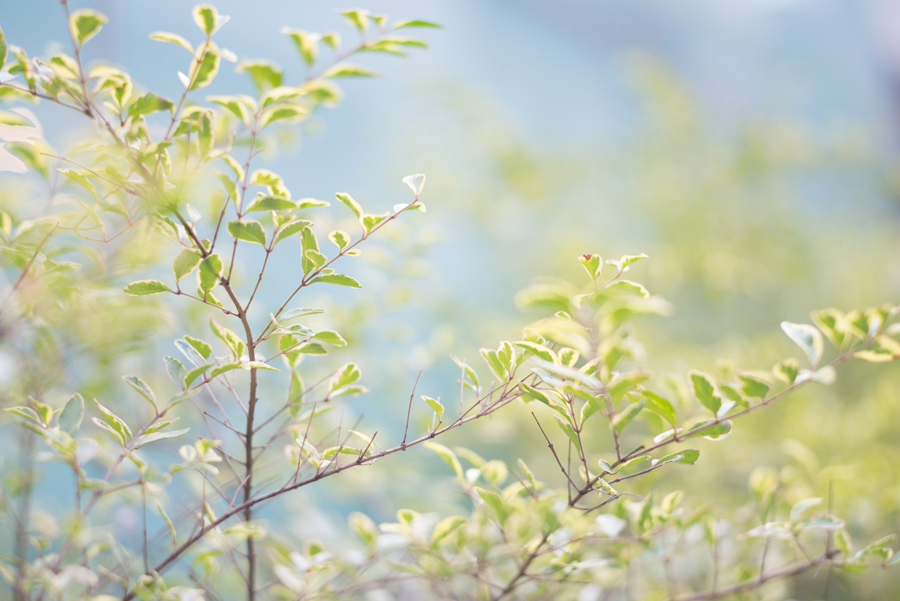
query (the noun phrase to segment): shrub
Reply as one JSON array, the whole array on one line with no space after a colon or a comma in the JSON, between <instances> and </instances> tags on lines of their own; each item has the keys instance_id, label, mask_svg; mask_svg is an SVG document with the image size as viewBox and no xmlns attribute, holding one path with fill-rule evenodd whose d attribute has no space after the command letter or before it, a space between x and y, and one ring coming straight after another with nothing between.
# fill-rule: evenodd
<instances>
[{"instance_id":1,"label":"shrub","mask_svg":"<svg viewBox=\"0 0 900 601\"><path fill-rule=\"evenodd\" d=\"M365 393L358 364L330 365L321 357L348 344L340 332L313 324L324 309L303 307L300 300L314 284L361 288L358 280L335 270L396 219L422 218L425 175L402 178L408 189L390 212L369 213L347 193L334 196L355 219L357 232L321 231L310 218L330 202L292 195L281 175L256 165L258 151L275 143L279 130L342 98L335 80L373 74L345 59L367 52L401 54L425 44L397 30L435 27L426 21L398 21L356 9L341 12L363 41L346 50L339 35L285 28L309 74L294 85L268 60L241 61L235 68L249 76L258 93L195 97L235 55L213 40L227 18L205 3L193 8L200 43L161 31L150 37L185 48L192 58L180 77L185 90L176 102L140 88L124 70L104 64L85 70L80 51L107 21L90 8L68 14L74 52L36 60L0 36L0 96L12 102L40 99L80 112L96 127L63 158L38 141L5 144L47 187L45 206L36 204L25 190L10 191L0 218L4 265L12 283L2 310L2 345L16 371L3 392L7 414L18 426L20 466L8 466L2 508L12 531L0 571L16 599L41 599L354 598L376 590L405 592L418 598L597 598L694 600L753 594L773 581L811 570L855 572L894 563L890 537L855 545L829 500L806 496L811 484L800 475L758 468L749 482L756 501L743 519L730 523L686 492L655 488L657 472L686 469L731 434L735 420L770 405L802 387L831 384L846 361L890 362L899 356L897 307L815 312L811 324L782 323L782 330L803 352L763 371L729 368L716 376L691 370L684 381L655 376L643 368L643 349L631 324L646 315L666 315L671 307L626 276L646 255L604 261L591 252L578 258L586 273L581 283L549 281L527 289L516 298L521 306L544 311L515 341L480 350L484 366L453 357L460 374L459 404L411 392L399 442L335 416L346 399ZM378 524L361 512L348 516L361 547L333 552L321 540L289 541L257 519L265 502L416 447L428 448L443 460L473 509L468 515L443 516L400 508L395 523ZM520 459L513 465L443 444L445 434L502 411L528 414L556 467L543 475ZM154 368L140 361L121 389L111 384L120 354L155 352L142 342L168 327L165 308L176 301L183 334L163 362L172 384L162 384ZM51 483L55 495L71 485L66 501L37 496L36 460L60 462L70 473ZM261 292L275 277L292 288L279 303L259 308L273 294ZM123 504L139 507L137 522L121 530L112 514ZM20 113L3 111L0 122L12 126L33 125ZM267 270L275 253L290 255L292 269ZM433 413L423 432L411 416L422 407ZM158 268L171 261L171 276Z\"/></svg>"}]
</instances>

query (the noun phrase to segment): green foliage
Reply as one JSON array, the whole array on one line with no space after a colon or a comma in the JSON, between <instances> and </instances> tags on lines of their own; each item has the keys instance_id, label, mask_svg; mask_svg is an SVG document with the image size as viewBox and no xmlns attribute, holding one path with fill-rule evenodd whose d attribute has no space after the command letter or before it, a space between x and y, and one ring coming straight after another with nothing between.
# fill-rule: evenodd
<instances>
[{"instance_id":1,"label":"green foliage","mask_svg":"<svg viewBox=\"0 0 900 601\"><path fill-rule=\"evenodd\" d=\"M900 357L898 306L812 312L812 325L781 322L782 331L807 355L808 368L786 357L769 370L691 370L676 379L649 370L640 336L642 322L670 314L672 305L622 274L644 268L645 253L603 261L599 254L580 254L581 280L538 283L515 298L535 318L514 338L480 350L481 368L451 355L459 374L460 405L422 394L431 420L422 427L412 391L399 443L343 419L350 400L367 392L358 363L343 363L343 348L355 340L318 322L322 309L287 307L317 283L362 289L361 281L331 268L409 211L424 212L422 173L401 179L414 194L383 214L369 213L347 193L334 194L361 226L357 236L332 228L330 257L319 244L322 201L292 195L281 174L251 165L281 125L305 119L342 97L335 78L375 75L373 70L344 60L371 51L399 56L426 43L392 33L399 28L437 28L428 21L398 21L357 8L339 12L363 38L357 46L343 50L341 35L283 27L308 74L302 80L267 59L244 60L234 70L247 74L256 93L197 97L236 56L212 40L229 18L203 3L191 15L202 35L194 43L177 34L156 31L150 38L179 46L191 53L178 100L137 92L129 73L102 63L85 72L79 51L108 20L93 9L79 9L68 17L73 53L34 60L0 34L0 66L13 57L0 86L4 98L40 98L96 121L95 138L78 146L64 164L37 141L4 145L46 183L61 172L76 202L50 202L39 215L13 201L0 212L4 269L11 285L1 309L4 352L16 360L16 375L4 392L5 415L21 437L22 467L2 466L8 473L0 510L14 527L15 549L0 556L0 575L20 599L194 599L201 595L256 598L359 598L371 589L398 591L413 579L435 598L520 599L573 598L572 587L594 582L617 597L698 599L750 593L771 579L823 567L853 572L896 564L889 537L855 550L846 519L831 512L812 513L824 500L809 495L818 460L800 443L787 446L809 473L777 473L760 466L750 477L752 526L726 532L712 507L691 491L668 490L668 473L697 470L747 417L800 390L835 383L838 367L848 362L888 363ZM378 524L363 513L350 513L348 526L364 547L355 557L263 526L257 510L263 503L420 447L437 454L466 506L465 515L438 516L400 508L396 522ZM545 469L533 470L518 456L515 466L433 440L494 415L526 424L548 449ZM56 519L29 508L37 458L61 463L74 484L70 510ZM738 550L733 578L719 580L719 546L747 548L745 540L764 539L761 562ZM176 356L146 363L150 336L177 326ZM104 515L123 505L135 509L141 527L111 536ZM670 568L711 550L715 560L710 590L699 569L672 576ZM262 308L258 291L275 278L291 290L281 302ZM127 375L116 378L120 355L140 350ZM273 274L269 256L290 255L291 267ZM1 112L0 124L32 125L17 113ZM152 537L148 503L156 505L161 536ZM208 324L214 344L193 336ZM155 278L171 267L174 286ZM220 158L231 174L215 171Z\"/></svg>"}]
</instances>

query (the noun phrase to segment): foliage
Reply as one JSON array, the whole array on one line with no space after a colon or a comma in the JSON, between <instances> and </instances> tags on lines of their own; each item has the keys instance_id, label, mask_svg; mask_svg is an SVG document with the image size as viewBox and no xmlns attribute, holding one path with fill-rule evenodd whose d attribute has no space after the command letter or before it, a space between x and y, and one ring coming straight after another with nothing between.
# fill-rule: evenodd
<instances>
[{"instance_id":1,"label":"foliage","mask_svg":"<svg viewBox=\"0 0 900 601\"><path fill-rule=\"evenodd\" d=\"M257 93L196 97L236 55L213 40L228 18L204 3L192 10L201 42L160 31L150 36L190 52L181 97L174 101L140 88L125 71L108 65L82 66L81 46L100 33L107 17L88 8L68 14L74 53L37 59L5 40L0 45L0 96L13 102L40 99L83 113L96 129L63 159L37 141L5 144L48 189L40 211L15 190L1 213L3 265L11 281L2 310L2 346L17 375L5 383L6 415L17 428L20 466L6 466L2 510L13 532L11 551L0 558L0 573L17 599L72 599L321 598L355 598L374 590L405 591L423 598L537 598L708 599L764 591L768 582L814 569L857 571L896 564L890 538L854 543L844 521L819 497L796 498L809 483L761 468L749 481L756 500L741 532L688 491L654 487L660 473L694 469L746 417L803 388L833 384L839 366L849 361L887 363L900 356L896 306L814 312L811 324L782 322L782 330L802 351L763 371L732 369L720 376L691 369L682 380L652 374L634 325L646 316L668 315L671 305L625 275L642 267L645 254L604 261L597 253L581 255L582 283L548 280L522 291L516 300L525 310L544 311L514 340L480 350L482 365L453 357L459 372L459 404L412 391L399 444L342 418L347 401L366 392L358 364L326 358L349 341L299 301L315 283L358 289L365 283L332 267L359 255L366 242L413 211L423 212L424 174L402 179L411 192L385 213L370 213L346 192L335 195L356 230L323 232L311 218L330 202L292 195L281 174L251 165L280 128L340 101L339 77L371 76L371 69L345 60L368 51L400 55L425 43L395 31L435 26L426 21L398 21L356 9L341 12L363 41L345 50L340 35L284 28L307 70L306 78L291 86L281 68L267 60L241 61L235 70L247 74ZM396 522L379 524L361 512L349 515L349 526L361 544L349 552L268 529L257 513L266 502L421 445L444 461L470 506L466 515L441 516L400 508ZM527 415L547 447L555 468L542 475L520 458L513 465L444 443L448 432L467 429L495 413ZM72 500L47 507L38 506L36 460L61 463ZM154 350L141 342L166 327L169 319L184 329L162 362L170 384L142 359ZM284 300L260 310L263 286L274 278L291 282ZM122 504L138 508L136 521L123 530L111 514ZM134 353L133 375L114 376L117 356ZM27 117L4 110L3 124L27 128ZM290 254L290 268L271 272L272 255ZM413 407L431 412L430 424L418 432ZM192 304L176 316L166 308L175 302Z\"/></svg>"}]
</instances>

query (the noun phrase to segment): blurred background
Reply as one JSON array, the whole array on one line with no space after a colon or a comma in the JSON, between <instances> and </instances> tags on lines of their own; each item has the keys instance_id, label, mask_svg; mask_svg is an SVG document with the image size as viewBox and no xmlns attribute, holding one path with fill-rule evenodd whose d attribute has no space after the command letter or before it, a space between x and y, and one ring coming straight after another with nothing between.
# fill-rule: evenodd
<instances>
[{"instance_id":1,"label":"blurred background","mask_svg":"<svg viewBox=\"0 0 900 601\"><path fill-rule=\"evenodd\" d=\"M319 113L267 149L258 163L283 174L295 197L333 198L335 191L349 192L371 212L384 211L409 196L399 179L410 173L426 173L426 214L412 214L346 270L364 283L364 290L326 296L315 289L299 304L338 303L322 322L342 331L352 344L333 357L335 364L358 361L370 393L350 401L348 412L365 415L362 429L400 438L411 386L422 369L417 393L456 399L458 374L449 353L480 363L478 348L520 338L530 316L517 311L515 293L540 277L557 276L583 282L577 256L588 251L609 258L646 252L651 260L636 264L629 276L675 304L675 314L640 325L650 368L683 377L689 369L724 370L722 356L744 369L766 369L796 351L777 326L781 320L808 322L809 311L832 306L842 310L898 302L900 272L894 262L900 249L900 3L893 0L630 0L369 0L363 8L395 18L422 18L445 26L422 34L431 47L408 58L366 57L383 78L345 83L346 99L339 107ZM710 447L684 482L677 473L652 483L663 490L687 489L688 499L709 501L722 516L734 515L748 499L747 478L756 464L807 471L812 494L824 497L833 481L835 507L861 537L900 530L900 374L895 366L852 365L841 369L836 385L811 389L738 423L729 441ZM359 509L388 522L397 506L449 514L468 506L444 465L421 450L326 483L266 507L264 518L282 523L298 538L341 538L345 513ZM110 22L86 50L86 59L125 64L137 83L174 98L182 88L175 74L187 64L183 49L149 40L148 33L162 29L197 39L187 0L84 2L108 15ZM282 26L350 34L331 0L314 2L219 0L215 5L232 18L217 38L240 58L271 58L285 69L287 81L304 76L304 68ZM511 459L521 455L550 481L554 472L526 412L508 411L491 418L489 437L463 431L452 440L488 458ZM49 53L68 38L57 1L0 2L0 22L9 40L36 55ZM50 145L63 150L85 133L85 120L50 105L31 106ZM835 583L831 599L888 599L897 579L886 572ZM260 319L291 290L297 256L274 263L256 318ZM171 333L116 360L121 366L140 365L170 349L185 307L170 307ZM224 66L207 95L251 90L251 82ZM323 230L347 217L341 206L317 214ZM797 599L814 599L822 587L797 583ZM415 425L422 429L430 418L423 403Z\"/></svg>"}]
</instances>

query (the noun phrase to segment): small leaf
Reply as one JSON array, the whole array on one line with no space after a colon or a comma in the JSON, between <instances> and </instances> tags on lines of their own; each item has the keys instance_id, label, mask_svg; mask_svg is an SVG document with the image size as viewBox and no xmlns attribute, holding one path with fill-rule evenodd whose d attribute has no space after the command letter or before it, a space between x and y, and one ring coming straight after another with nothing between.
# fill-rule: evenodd
<instances>
[{"instance_id":1,"label":"small leaf","mask_svg":"<svg viewBox=\"0 0 900 601\"><path fill-rule=\"evenodd\" d=\"M680 463L693 465L699 457L699 451L690 449L686 449L665 456L650 463L654 466L670 463Z\"/></svg>"},{"instance_id":2,"label":"small leaf","mask_svg":"<svg viewBox=\"0 0 900 601\"><path fill-rule=\"evenodd\" d=\"M706 374L698 371L691 371L689 374L689 385L693 396L697 400L715 415L721 407L721 399L712 378Z\"/></svg>"},{"instance_id":3,"label":"small leaf","mask_svg":"<svg viewBox=\"0 0 900 601\"><path fill-rule=\"evenodd\" d=\"M181 46L193 55L194 53L194 49L190 43L183 37L177 34L159 31L151 33L149 37L154 40L168 42Z\"/></svg>"},{"instance_id":4,"label":"small leaf","mask_svg":"<svg viewBox=\"0 0 900 601\"><path fill-rule=\"evenodd\" d=\"M59 416L58 421L60 428L74 438L78 431L82 422L84 414L84 400L82 396L76 393L66 404Z\"/></svg>"},{"instance_id":5,"label":"small leaf","mask_svg":"<svg viewBox=\"0 0 900 601\"><path fill-rule=\"evenodd\" d=\"M775 377L790 385L794 383L800 371L800 364L794 359L786 359L773 367L772 371Z\"/></svg>"},{"instance_id":6,"label":"small leaf","mask_svg":"<svg viewBox=\"0 0 900 601\"><path fill-rule=\"evenodd\" d=\"M124 293L134 296L140 296L156 294L171 291L164 283L154 280L143 280L130 283L124 289Z\"/></svg>"},{"instance_id":7,"label":"small leaf","mask_svg":"<svg viewBox=\"0 0 900 601\"><path fill-rule=\"evenodd\" d=\"M806 353L814 369L821 360L824 350L824 342L821 332L813 326L806 324L797 324L785 321L781 323L782 330Z\"/></svg>"},{"instance_id":8,"label":"small leaf","mask_svg":"<svg viewBox=\"0 0 900 601\"><path fill-rule=\"evenodd\" d=\"M202 259L202 255L198 251L190 249L185 249L177 256L173 264L173 272L176 282L180 282L184 277L188 275L198 266Z\"/></svg>"},{"instance_id":9,"label":"small leaf","mask_svg":"<svg viewBox=\"0 0 900 601\"><path fill-rule=\"evenodd\" d=\"M669 400L649 390L642 390L641 393L647 401L646 408L651 411L659 415L673 426L676 426L676 416L674 408Z\"/></svg>"},{"instance_id":10,"label":"small leaf","mask_svg":"<svg viewBox=\"0 0 900 601\"><path fill-rule=\"evenodd\" d=\"M212 353L212 348L210 344L200 339L189 336L184 336L184 339L205 359L209 359Z\"/></svg>"},{"instance_id":11,"label":"small leaf","mask_svg":"<svg viewBox=\"0 0 900 601\"><path fill-rule=\"evenodd\" d=\"M356 280L346 275L337 273L333 274L326 274L317 276L310 280L310 284L319 282L340 285L355 288L362 288L361 284Z\"/></svg>"},{"instance_id":12,"label":"small leaf","mask_svg":"<svg viewBox=\"0 0 900 601\"><path fill-rule=\"evenodd\" d=\"M195 368L187 372L184 378L183 383L185 387L189 387L196 379L207 371L211 367L215 365L215 363L206 363Z\"/></svg>"},{"instance_id":13,"label":"small leaf","mask_svg":"<svg viewBox=\"0 0 900 601\"><path fill-rule=\"evenodd\" d=\"M349 77L373 77L377 75L377 73L363 66L347 63L340 63L328 69L322 76L324 78Z\"/></svg>"},{"instance_id":14,"label":"small leaf","mask_svg":"<svg viewBox=\"0 0 900 601\"><path fill-rule=\"evenodd\" d=\"M84 174L72 169L58 169L59 172L86 189L96 198L96 190L92 182L90 182Z\"/></svg>"},{"instance_id":15,"label":"small leaf","mask_svg":"<svg viewBox=\"0 0 900 601\"><path fill-rule=\"evenodd\" d=\"M236 239L257 243L265 247L266 245L266 235L261 223L252 220L250 221L232 221L228 223L228 232Z\"/></svg>"},{"instance_id":16,"label":"small leaf","mask_svg":"<svg viewBox=\"0 0 900 601\"><path fill-rule=\"evenodd\" d=\"M437 400L431 397L425 395L421 395L421 398L434 410L438 417L438 422L441 422L444 412L444 406Z\"/></svg>"},{"instance_id":17,"label":"small leaf","mask_svg":"<svg viewBox=\"0 0 900 601\"><path fill-rule=\"evenodd\" d=\"M425 174L417 174L411 175L402 178L402 182L409 186L417 198L421 193L424 187L426 178Z\"/></svg>"},{"instance_id":18,"label":"small leaf","mask_svg":"<svg viewBox=\"0 0 900 601\"><path fill-rule=\"evenodd\" d=\"M441 541L460 528L467 522L466 518L459 516L450 516L440 521L435 527L432 533L431 540L431 544L435 546L439 545Z\"/></svg>"},{"instance_id":19,"label":"small leaf","mask_svg":"<svg viewBox=\"0 0 900 601\"><path fill-rule=\"evenodd\" d=\"M460 481L464 481L464 474L460 463L455 453L445 446L431 441L427 441L421 444L438 455L450 465L456 474Z\"/></svg>"},{"instance_id":20,"label":"small leaf","mask_svg":"<svg viewBox=\"0 0 900 601\"><path fill-rule=\"evenodd\" d=\"M212 35L216 30L228 20L228 17L220 15L215 7L210 4L199 4L193 8L192 14L193 19L197 26L208 35Z\"/></svg>"},{"instance_id":21,"label":"small leaf","mask_svg":"<svg viewBox=\"0 0 900 601\"><path fill-rule=\"evenodd\" d=\"M346 340L337 332L329 330L325 330L317 333L312 337L337 346L346 346L347 344Z\"/></svg>"},{"instance_id":22,"label":"small leaf","mask_svg":"<svg viewBox=\"0 0 900 601\"><path fill-rule=\"evenodd\" d=\"M790 513L790 522L795 523L806 510L819 504L822 502L822 498L809 498L800 501L793 506Z\"/></svg>"},{"instance_id":23,"label":"small leaf","mask_svg":"<svg viewBox=\"0 0 900 601\"><path fill-rule=\"evenodd\" d=\"M485 507L489 508L489 512L502 524L506 520L509 515L509 511L499 494L477 487L473 487L475 491L481 498L484 502Z\"/></svg>"},{"instance_id":24,"label":"small leaf","mask_svg":"<svg viewBox=\"0 0 900 601\"><path fill-rule=\"evenodd\" d=\"M614 417L612 424L617 432L621 432L643 409L646 403L646 399L641 399L640 401L630 404L621 412Z\"/></svg>"},{"instance_id":25,"label":"small leaf","mask_svg":"<svg viewBox=\"0 0 900 601\"><path fill-rule=\"evenodd\" d=\"M555 361L555 357L552 351L541 345L531 342L523 341L521 342L514 342L515 346L521 348L542 359L551 363Z\"/></svg>"},{"instance_id":26,"label":"small leaf","mask_svg":"<svg viewBox=\"0 0 900 601\"><path fill-rule=\"evenodd\" d=\"M217 285L224 268L221 258L217 255L211 255L202 260L199 267L199 272L200 288L203 293L207 293Z\"/></svg>"},{"instance_id":27,"label":"small leaf","mask_svg":"<svg viewBox=\"0 0 900 601\"><path fill-rule=\"evenodd\" d=\"M295 308L284 312L279 317L279 322L285 322L293 318L315 314L320 314L325 312L324 310L312 308Z\"/></svg>"},{"instance_id":28,"label":"small leaf","mask_svg":"<svg viewBox=\"0 0 900 601\"><path fill-rule=\"evenodd\" d=\"M337 199L351 209L357 218L362 218L362 208L349 194L343 193L336 193L335 195Z\"/></svg>"},{"instance_id":29,"label":"small leaf","mask_svg":"<svg viewBox=\"0 0 900 601\"><path fill-rule=\"evenodd\" d=\"M89 9L79 9L71 13L70 20L70 28L79 45L82 45L98 33L104 24L108 22L107 17L97 11Z\"/></svg>"},{"instance_id":30,"label":"small leaf","mask_svg":"<svg viewBox=\"0 0 900 601\"><path fill-rule=\"evenodd\" d=\"M333 230L329 235L329 240L333 242L337 247L338 245L339 250L343 250L350 242L349 236L344 232L340 230Z\"/></svg>"},{"instance_id":31,"label":"small leaf","mask_svg":"<svg viewBox=\"0 0 900 601\"><path fill-rule=\"evenodd\" d=\"M151 388L140 378L136 376L123 376L123 380L130 386L140 393L155 409L157 408L155 395Z\"/></svg>"},{"instance_id":32,"label":"small leaf","mask_svg":"<svg viewBox=\"0 0 900 601\"><path fill-rule=\"evenodd\" d=\"M291 236L311 226L313 222L306 220L296 220L286 224L279 229L275 235L273 245L278 243L282 240Z\"/></svg>"},{"instance_id":33,"label":"small leaf","mask_svg":"<svg viewBox=\"0 0 900 601\"><path fill-rule=\"evenodd\" d=\"M405 20L398 23L394 25L395 30L396 29L413 27L426 28L442 28L442 26L434 23L422 20Z\"/></svg>"},{"instance_id":34,"label":"small leaf","mask_svg":"<svg viewBox=\"0 0 900 601\"><path fill-rule=\"evenodd\" d=\"M285 198L269 196L260 196L252 201L246 210L248 212L270 211L287 210L294 210L298 208L295 202Z\"/></svg>"},{"instance_id":35,"label":"small leaf","mask_svg":"<svg viewBox=\"0 0 900 601\"><path fill-rule=\"evenodd\" d=\"M155 112L167 110L171 112L175 107L171 101L151 93L147 93L136 100L128 107L128 116L133 118L148 114Z\"/></svg>"},{"instance_id":36,"label":"small leaf","mask_svg":"<svg viewBox=\"0 0 900 601\"><path fill-rule=\"evenodd\" d=\"M752 397L764 398L768 394L769 388L768 384L759 379L749 375L742 374L738 376L742 383L741 390L748 397L754 398Z\"/></svg>"}]
</instances>

